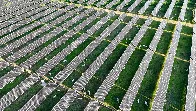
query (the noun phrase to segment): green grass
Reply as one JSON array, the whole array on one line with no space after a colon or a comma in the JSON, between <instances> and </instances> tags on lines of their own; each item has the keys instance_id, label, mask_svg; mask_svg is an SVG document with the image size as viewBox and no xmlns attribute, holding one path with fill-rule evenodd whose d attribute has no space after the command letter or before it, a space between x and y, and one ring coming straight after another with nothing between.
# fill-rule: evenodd
<instances>
[{"instance_id":1,"label":"green grass","mask_svg":"<svg viewBox=\"0 0 196 111\"><path fill-rule=\"evenodd\" d=\"M114 39L121 31L126 25L121 23L121 24L118 25L107 38L107 40L111 40L110 41Z\"/></svg>"},{"instance_id":2,"label":"green grass","mask_svg":"<svg viewBox=\"0 0 196 111\"><path fill-rule=\"evenodd\" d=\"M193 28L192 27L184 26L183 25L181 32L182 33L190 35L194 34L193 33Z\"/></svg>"},{"instance_id":3,"label":"green grass","mask_svg":"<svg viewBox=\"0 0 196 111\"><path fill-rule=\"evenodd\" d=\"M196 4L195 5L196 2L194 1L189 1L188 5L186 6L190 8L191 9L187 9L185 15L185 21L188 22L193 23L193 18L194 14L193 13L193 9L195 8Z\"/></svg>"},{"instance_id":4,"label":"green grass","mask_svg":"<svg viewBox=\"0 0 196 111\"><path fill-rule=\"evenodd\" d=\"M33 21L29 23L19 27L19 28L16 29L11 31L12 32L9 32L1 36L0 37L0 38L4 38L3 37L8 35L18 30L23 28L28 25L32 24L34 21ZM9 26L5 27L6 28L12 25L7 25ZM1 30L5 29L3 28L1 29L0 30ZM17 21L16 23L18 23Z\"/></svg>"},{"instance_id":5,"label":"green grass","mask_svg":"<svg viewBox=\"0 0 196 111\"><path fill-rule=\"evenodd\" d=\"M187 22L193 23L194 15L193 10L191 9L187 9L185 15L184 20Z\"/></svg>"},{"instance_id":6,"label":"green grass","mask_svg":"<svg viewBox=\"0 0 196 111\"><path fill-rule=\"evenodd\" d=\"M149 111L149 108L148 110L149 106L150 100L144 96L139 94L138 93L131 108L132 111ZM144 103L147 102L147 105Z\"/></svg>"},{"instance_id":7,"label":"green grass","mask_svg":"<svg viewBox=\"0 0 196 111\"><path fill-rule=\"evenodd\" d=\"M158 29L158 28L160 24L160 22L158 21L152 21L152 23L148 26L152 28Z\"/></svg>"},{"instance_id":8,"label":"green grass","mask_svg":"<svg viewBox=\"0 0 196 111\"><path fill-rule=\"evenodd\" d=\"M172 73L170 79L167 91L166 99L167 101L164 107L165 110L171 110L173 106L174 107L180 110L184 110L185 100L186 93L186 89L188 82L189 67L190 63L188 62L186 62L175 59L174 62L172 69ZM181 35L178 45L176 53L176 57L177 56L183 59L188 60L190 59L191 51L191 41L192 43L191 37L188 37Z\"/></svg>"},{"instance_id":9,"label":"green grass","mask_svg":"<svg viewBox=\"0 0 196 111\"><path fill-rule=\"evenodd\" d=\"M184 35L179 35L181 36L179 41L177 49L176 56L186 60L189 61L190 60L191 50L192 42L192 38L190 37L188 37Z\"/></svg>"},{"instance_id":10,"label":"green grass","mask_svg":"<svg viewBox=\"0 0 196 111\"><path fill-rule=\"evenodd\" d=\"M166 32L165 31L162 35L160 40L157 46L156 52L158 52L162 54L166 54L170 44L170 42L172 38L172 33Z\"/></svg>"},{"instance_id":11,"label":"green grass","mask_svg":"<svg viewBox=\"0 0 196 111\"><path fill-rule=\"evenodd\" d=\"M119 59L126 48L125 46L118 45L116 49L113 52L107 59L104 63L97 71L94 76L97 78L92 78L88 84L87 83L85 90L87 94L89 89L90 93L91 92L90 94L92 97L102 83L106 77L110 72L110 69L111 71L118 60Z\"/></svg>"},{"instance_id":12,"label":"green grass","mask_svg":"<svg viewBox=\"0 0 196 111\"><path fill-rule=\"evenodd\" d=\"M47 43L50 43L56 39L57 38L53 38L51 39L45 43L43 44L39 47L34 50L30 53L27 54L23 57L22 57L15 62L15 63L20 64L29 58L37 52L41 50L44 46L46 46ZM41 35L37 37L34 41L41 37L42 37L46 34L55 29L53 28L51 28L51 29L41 34L39 34ZM19 50L14 50L13 53L18 51ZM32 40L31 42L33 42ZM30 44L30 43L29 42L29 44ZM22 48L21 47L21 49L22 49Z\"/></svg>"},{"instance_id":13,"label":"green grass","mask_svg":"<svg viewBox=\"0 0 196 111\"><path fill-rule=\"evenodd\" d=\"M66 59L66 62L61 61L60 64L59 64L49 72L54 78L54 75L58 73L58 72L64 68L65 67L61 66L63 65L66 66L73 58L74 57L80 53L90 42L93 42L91 41L95 39L94 38L90 38L90 36L85 42L80 45L79 46L79 47L75 49L72 53L67 56L69 57L65 57L69 59ZM92 24L90 24L87 26L82 30L81 29L81 33L86 31L86 30L90 28L89 25L91 26L97 22L97 21L96 19L93 23L92 21ZM66 47L65 44L62 49ZM76 34L78 36L81 34ZM58 50L57 52L59 52ZM62 65L60 65L61 63ZM87 27L89 28L86 28Z\"/></svg>"},{"instance_id":14,"label":"green grass","mask_svg":"<svg viewBox=\"0 0 196 111\"><path fill-rule=\"evenodd\" d=\"M61 45L60 48L57 49L52 52L54 52L56 53L50 54L48 59L52 57L56 54L57 54L57 51L58 52L64 48L72 42L77 38L78 38L79 34L77 34L75 35L69 39L69 40L64 43L64 45ZM67 31L64 31L62 32L50 40L45 43L39 47L41 49L45 47L54 41L54 39L56 39L65 34ZM38 62L35 66L40 67L42 65L44 65L42 64L46 62L44 58L43 57L42 61ZM75 24L74 25L74 26L79 24L80 23L86 19L83 19L81 20ZM80 30L83 31L88 30L85 28L84 30ZM36 52L41 51L39 50L37 51L33 51ZM36 54L34 53L30 55ZM27 55L27 57L26 60L28 57Z\"/></svg>"},{"instance_id":15,"label":"green grass","mask_svg":"<svg viewBox=\"0 0 196 111\"><path fill-rule=\"evenodd\" d=\"M103 26L92 35L94 37L98 37L105 29L106 28L112 24L114 22L112 21L107 21Z\"/></svg>"},{"instance_id":16,"label":"green grass","mask_svg":"<svg viewBox=\"0 0 196 111\"><path fill-rule=\"evenodd\" d=\"M124 0L119 0L119 2L111 7L110 9L112 10L116 10L117 6L121 4L123 1Z\"/></svg>"},{"instance_id":17,"label":"green grass","mask_svg":"<svg viewBox=\"0 0 196 111\"><path fill-rule=\"evenodd\" d=\"M71 104L67 110L70 111L84 111L85 108L90 101L88 98L85 98L81 96L76 99L75 100L75 101L71 103Z\"/></svg>"},{"instance_id":18,"label":"green grass","mask_svg":"<svg viewBox=\"0 0 196 111\"><path fill-rule=\"evenodd\" d=\"M147 29L147 30L143 37L138 45L140 48L144 49L148 49L149 46L153 38L156 31L151 29Z\"/></svg>"},{"instance_id":19,"label":"green grass","mask_svg":"<svg viewBox=\"0 0 196 111\"><path fill-rule=\"evenodd\" d=\"M112 109L110 109L104 106L101 106L98 111L112 111Z\"/></svg>"},{"instance_id":20,"label":"green grass","mask_svg":"<svg viewBox=\"0 0 196 111\"><path fill-rule=\"evenodd\" d=\"M137 26L133 26L131 30L125 35L125 39L124 39L120 42L123 43L127 45L131 44L130 43L134 38L137 33L138 33L139 29Z\"/></svg>"},{"instance_id":21,"label":"green grass","mask_svg":"<svg viewBox=\"0 0 196 111\"><path fill-rule=\"evenodd\" d=\"M185 100L186 94L186 90L188 82L189 67L189 63L188 63L175 59L172 71L172 74L171 74L169 83L167 91L166 99L166 103L164 107L164 110L171 110L171 106L173 106L178 109L180 110L184 110L185 101L186 99Z\"/></svg>"},{"instance_id":22,"label":"green grass","mask_svg":"<svg viewBox=\"0 0 196 111\"><path fill-rule=\"evenodd\" d=\"M170 31L172 31L172 33L175 27L175 24L167 23L166 28L165 26L165 30Z\"/></svg>"},{"instance_id":23,"label":"green grass","mask_svg":"<svg viewBox=\"0 0 196 111\"><path fill-rule=\"evenodd\" d=\"M1 36L0 37L1 38L5 36L10 34L11 33L23 28L26 26L31 24L35 22L34 21L37 21L45 17L46 16L51 14L55 12L55 11L52 12L44 16L40 17L37 19L33 21L32 20L31 22L21 26L18 28L14 30L12 30L12 31L5 34ZM5 27L0 29L1 30L7 27L12 26L10 25L9 25ZM42 12L46 11L44 10L42 11L40 12ZM34 14L31 16L35 15L37 14ZM32 16L28 17L28 18L32 18L30 17ZM17 21L15 24L18 23Z\"/></svg>"},{"instance_id":24,"label":"green grass","mask_svg":"<svg viewBox=\"0 0 196 111\"><path fill-rule=\"evenodd\" d=\"M85 90L86 94L92 97L94 97L94 95L97 91L97 90L100 86L102 84L103 80L98 79L94 77L91 79L90 79L89 83L86 85Z\"/></svg>"},{"instance_id":25,"label":"green grass","mask_svg":"<svg viewBox=\"0 0 196 111\"><path fill-rule=\"evenodd\" d=\"M174 20L178 20L178 18L180 14L181 10L181 8L183 5L183 0L179 0L178 2L177 0L175 6L179 6L178 7L174 7L170 17L170 19Z\"/></svg>"},{"instance_id":26,"label":"green grass","mask_svg":"<svg viewBox=\"0 0 196 111\"><path fill-rule=\"evenodd\" d=\"M31 88L30 88L26 91L25 92L22 96L18 96L20 97L9 106L4 110L6 111L13 111L13 108L15 110L19 110L28 100L29 102L29 99L35 95L42 87L43 86L39 85L39 83L34 84Z\"/></svg>"},{"instance_id":27,"label":"green grass","mask_svg":"<svg viewBox=\"0 0 196 111\"><path fill-rule=\"evenodd\" d=\"M3 58L6 58L12 55L13 52L14 53L18 51L26 46L30 44L34 41L46 34L53 30L53 28L50 29L44 32L40 33L41 34L37 36L31 40L23 44L17 48L13 49L12 52L12 53L8 53L7 55L3 56ZM15 63L19 63L23 61L21 60L20 60ZM25 57L23 58L21 59L23 59L27 58ZM39 29L38 28L38 30L39 30Z\"/></svg>"},{"instance_id":28,"label":"green grass","mask_svg":"<svg viewBox=\"0 0 196 111\"><path fill-rule=\"evenodd\" d=\"M43 48L48 46L50 44L55 40L59 38L65 34L67 32L64 31L60 33L51 39L40 46L40 48L42 48L43 50ZM53 58L51 56L53 55L50 55L50 58L47 58L47 60L45 59L46 57L37 62L34 66L33 64L32 70L35 71L40 67L51 58ZM36 52L33 54L34 55Z\"/></svg>"},{"instance_id":29,"label":"green grass","mask_svg":"<svg viewBox=\"0 0 196 111\"><path fill-rule=\"evenodd\" d=\"M174 8L171 14L170 19L174 20L178 20L178 18L180 13L179 13L181 10L181 8L177 7L175 8Z\"/></svg>"},{"instance_id":30,"label":"green grass","mask_svg":"<svg viewBox=\"0 0 196 111\"><path fill-rule=\"evenodd\" d=\"M51 73L51 75L48 75L46 76L53 77L60 71L63 70L63 69L67 64L71 62L72 58L73 60L74 58L75 57L81 53L88 45L89 43L90 45L90 41L91 42L95 39L91 38L88 38L85 42L78 46L78 48L72 51L69 55L64 58L65 59L61 61L56 67L52 69L49 73ZM64 66L59 65L61 64ZM65 60L67 61L64 61Z\"/></svg>"},{"instance_id":31,"label":"green grass","mask_svg":"<svg viewBox=\"0 0 196 111\"><path fill-rule=\"evenodd\" d=\"M38 29L40 28L44 25L42 24L36 27L31 30L29 30L29 31L22 34L23 35L18 36L15 38L7 42L7 44L9 44L19 39L24 37L33 32L36 30L40 30ZM33 21L33 23L34 23L34 22ZM4 45L5 45L5 44L4 43Z\"/></svg>"},{"instance_id":32,"label":"green grass","mask_svg":"<svg viewBox=\"0 0 196 111\"><path fill-rule=\"evenodd\" d=\"M6 85L5 86L3 89L0 89L0 97L1 97L6 94L19 84L28 77L28 74L24 73L16 77L14 81L10 83L9 83Z\"/></svg>"},{"instance_id":33,"label":"green grass","mask_svg":"<svg viewBox=\"0 0 196 111\"><path fill-rule=\"evenodd\" d=\"M95 24L99 21L100 21L101 18L98 18L96 19L88 25L83 28L80 32L81 33L87 33L85 32L89 29Z\"/></svg>"},{"instance_id":34,"label":"green grass","mask_svg":"<svg viewBox=\"0 0 196 111\"><path fill-rule=\"evenodd\" d=\"M61 35L65 33L67 31L63 31L63 32L54 37L45 43L43 44L39 47L30 53L16 61L16 63L20 64L21 63L28 59L29 57L33 55L37 52L41 50L41 49L45 47L49 44L53 42L53 41L57 39L56 37L59 35ZM51 29L47 31L42 33L38 36L37 35L36 39L34 39L27 43L29 44L38 39L42 37L46 34L55 29L56 28L51 28ZM71 19L73 17L69 17L69 18L62 22L56 25L57 26L59 26ZM14 52L18 51L19 49L18 50L14 50ZM21 47L23 47L22 45ZM75 15L76 17L76 14Z\"/></svg>"},{"instance_id":35,"label":"green grass","mask_svg":"<svg viewBox=\"0 0 196 111\"><path fill-rule=\"evenodd\" d=\"M129 16L126 16L123 21L126 23L130 22L133 17Z\"/></svg>"},{"instance_id":36,"label":"green grass","mask_svg":"<svg viewBox=\"0 0 196 111\"><path fill-rule=\"evenodd\" d=\"M75 71L62 83L65 85L69 87L72 87L73 85L82 75L80 72L76 71Z\"/></svg>"},{"instance_id":37,"label":"green grass","mask_svg":"<svg viewBox=\"0 0 196 111\"><path fill-rule=\"evenodd\" d=\"M127 90L130 84L132 79L135 74L135 73L137 70L141 61L144 56L146 52L142 50L138 49L136 49L131 56L125 67L124 71L123 69L119 76L116 82L114 83L116 84L123 88Z\"/></svg>"},{"instance_id":38,"label":"green grass","mask_svg":"<svg viewBox=\"0 0 196 111\"><path fill-rule=\"evenodd\" d=\"M144 15L150 15L158 3L159 1L158 0L154 0L149 6L145 12Z\"/></svg>"},{"instance_id":39,"label":"green grass","mask_svg":"<svg viewBox=\"0 0 196 111\"><path fill-rule=\"evenodd\" d=\"M141 18L137 21L137 25L140 25L141 26L145 23L146 19Z\"/></svg>"},{"instance_id":40,"label":"green grass","mask_svg":"<svg viewBox=\"0 0 196 111\"><path fill-rule=\"evenodd\" d=\"M141 3L140 3L133 9L132 13L136 13L137 15L138 12L144 5L147 1L148 0L142 0Z\"/></svg>"},{"instance_id":41,"label":"green grass","mask_svg":"<svg viewBox=\"0 0 196 111\"><path fill-rule=\"evenodd\" d=\"M127 2L129 3L125 5L120 11L127 12L128 12L127 9L135 2L133 1L129 1L131 2Z\"/></svg>"},{"instance_id":42,"label":"green grass","mask_svg":"<svg viewBox=\"0 0 196 111\"><path fill-rule=\"evenodd\" d=\"M162 68L163 63L164 59L165 58L159 55L153 55L152 59L150 63L146 73L141 84L140 88L136 97L132 106L132 108L134 111L138 111L142 109L144 109L148 110L153 97L153 93L155 89L157 83L158 77L159 79L159 74ZM148 104L148 105L145 104L145 100ZM138 100L139 98L139 102L138 104ZM144 97L145 96L147 97Z\"/></svg>"},{"instance_id":43,"label":"green grass","mask_svg":"<svg viewBox=\"0 0 196 111\"><path fill-rule=\"evenodd\" d=\"M107 96L106 95L105 102L106 102L110 105L116 108L117 109L119 109L120 102L122 101L124 94L125 96L126 91L125 91L118 87L115 86L113 87L112 88Z\"/></svg>"},{"instance_id":44,"label":"green grass","mask_svg":"<svg viewBox=\"0 0 196 111\"><path fill-rule=\"evenodd\" d=\"M60 100L65 94L67 91L67 89L65 89L58 87L55 91L51 92L53 93L47 96L47 97L42 103L36 110L37 111L48 111L52 110L52 109Z\"/></svg>"},{"instance_id":45,"label":"green grass","mask_svg":"<svg viewBox=\"0 0 196 111\"><path fill-rule=\"evenodd\" d=\"M0 69L0 77L4 76L6 74L14 68L11 66L9 66L3 69Z\"/></svg>"},{"instance_id":46,"label":"green grass","mask_svg":"<svg viewBox=\"0 0 196 111\"><path fill-rule=\"evenodd\" d=\"M104 41L96 48L95 49L89 56L88 54L87 58L77 67L77 70L74 70L70 76L63 82L64 84L70 86L70 88L73 84L73 82L70 82L74 79L75 82L81 75L81 74L82 73L89 67L96 58L96 56L97 58L99 54L100 55L108 44L110 43ZM77 73L79 73L78 71L82 72L80 74ZM76 76L71 76L73 75L78 75Z\"/></svg>"},{"instance_id":47,"label":"green grass","mask_svg":"<svg viewBox=\"0 0 196 111\"><path fill-rule=\"evenodd\" d=\"M96 12L93 12L89 14L89 15L82 18L71 26L67 28L69 29L67 30L71 30L72 29L84 21L92 15L94 15L92 14Z\"/></svg>"},{"instance_id":48,"label":"green grass","mask_svg":"<svg viewBox=\"0 0 196 111\"><path fill-rule=\"evenodd\" d=\"M157 17L164 17L165 14L168 9L170 4L171 4L172 0L167 0L167 2L164 2L157 14Z\"/></svg>"}]
</instances>

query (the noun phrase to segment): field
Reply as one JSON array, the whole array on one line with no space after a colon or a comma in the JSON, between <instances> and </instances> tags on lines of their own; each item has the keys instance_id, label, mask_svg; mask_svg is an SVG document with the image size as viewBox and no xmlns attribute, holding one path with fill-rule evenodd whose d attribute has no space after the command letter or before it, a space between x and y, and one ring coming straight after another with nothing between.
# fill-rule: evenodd
<instances>
[{"instance_id":1,"label":"field","mask_svg":"<svg viewBox=\"0 0 196 111\"><path fill-rule=\"evenodd\" d=\"M70 111L114 111L130 111L195 111L195 103L196 43L196 18L194 14L196 10L196 0L93 0L2 0L0 3L0 111L61 111L65 110Z\"/></svg>"}]
</instances>

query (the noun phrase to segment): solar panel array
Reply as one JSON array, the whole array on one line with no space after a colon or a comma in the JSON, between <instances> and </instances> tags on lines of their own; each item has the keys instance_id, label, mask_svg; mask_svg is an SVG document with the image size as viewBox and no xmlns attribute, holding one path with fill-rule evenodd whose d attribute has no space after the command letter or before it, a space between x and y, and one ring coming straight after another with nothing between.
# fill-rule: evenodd
<instances>
[{"instance_id":1,"label":"solar panel array","mask_svg":"<svg viewBox=\"0 0 196 111\"><path fill-rule=\"evenodd\" d=\"M46 0L10 0L6 1L2 0L0 3L0 111L16 110L23 111L46 111L50 110L54 111L75 110L95 111L100 110L120 110L124 111L137 110L150 110L157 111L178 110L195 111L195 79L196 65L195 56L196 47L195 45L196 23L195 8L196 2L188 0L170 0L87 0L68 0L64 1Z\"/></svg>"}]
</instances>

